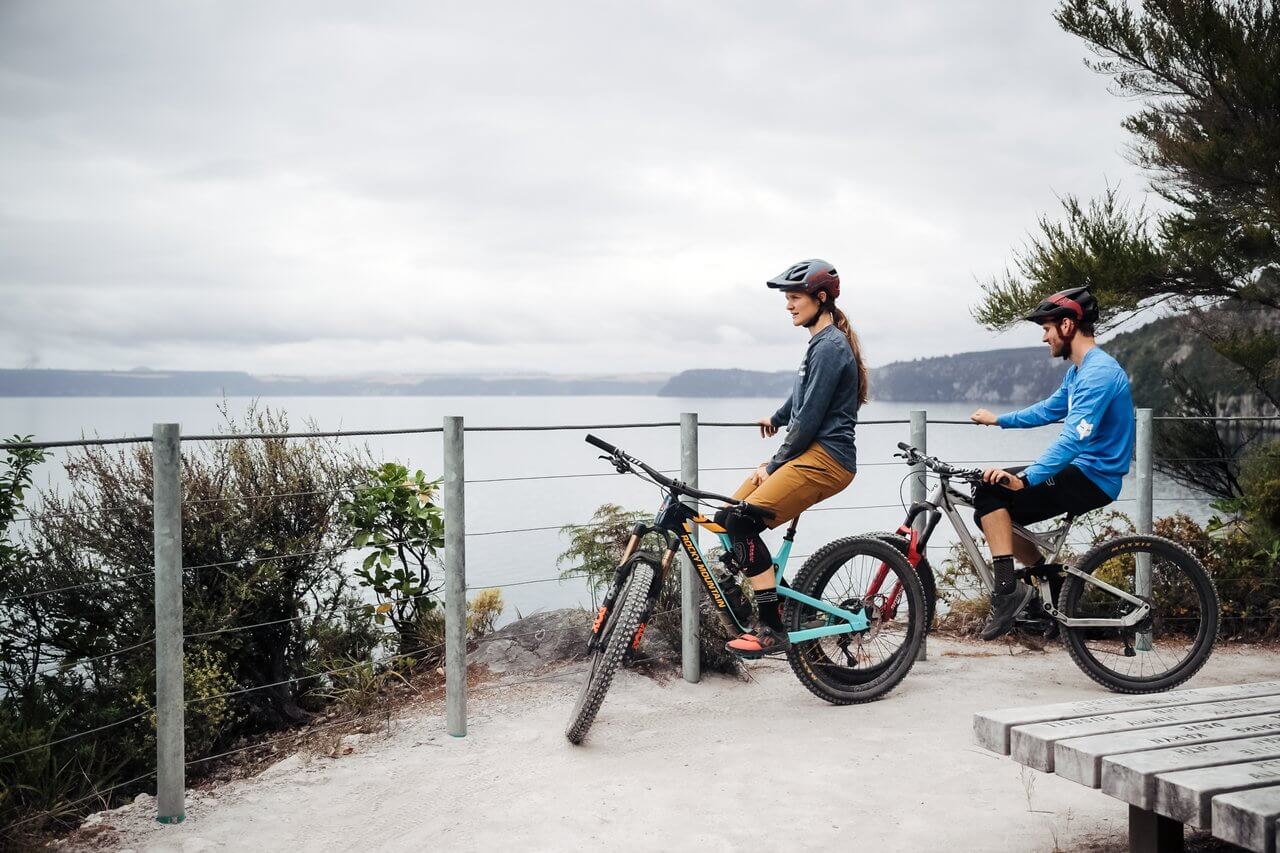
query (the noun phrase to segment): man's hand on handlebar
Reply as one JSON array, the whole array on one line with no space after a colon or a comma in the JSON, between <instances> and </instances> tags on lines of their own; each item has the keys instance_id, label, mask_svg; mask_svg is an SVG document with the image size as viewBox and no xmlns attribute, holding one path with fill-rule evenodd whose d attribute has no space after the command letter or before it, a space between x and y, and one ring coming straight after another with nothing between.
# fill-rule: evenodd
<instances>
[{"instance_id":1,"label":"man's hand on handlebar","mask_svg":"<svg viewBox=\"0 0 1280 853\"><path fill-rule=\"evenodd\" d=\"M970 415L970 419L973 423L981 425L997 425L997 415L986 409L979 409Z\"/></svg>"},{"instance_id":2,"label":"man's hand on handlebar","mask_svg":"<svg viewBox=\"0 0 1280 853\"><path fill-rule=\"evenodd\" d=\"M778 432L778 428L773 425L771 418L765 417L756 422L760 429L761 438L768 438L774 436Z\"/></svg>"},{"instance_id":3,"label":"man's hand on handlebar","mask_svg":"<svg viewBox=\"0 0 1280 853\"><path fill-rule=\"evenodd\" d=\"M984 483L995 485L1002 485L1012 491L1017 491L1023 489L1026 484L1021 478L1017 477L1002 469L996 468L983 470L982 479Z\"/></svg>"}]
</instances>

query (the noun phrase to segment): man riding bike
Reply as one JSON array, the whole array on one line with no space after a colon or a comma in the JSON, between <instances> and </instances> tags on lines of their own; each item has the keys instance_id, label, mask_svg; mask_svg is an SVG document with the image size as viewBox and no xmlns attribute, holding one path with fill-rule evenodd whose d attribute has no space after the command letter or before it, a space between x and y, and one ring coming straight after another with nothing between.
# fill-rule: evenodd
<instances>
[{"instance_id":1,"label":"man riding bike","mask_svg":"<svg viewBox=\"0 0 1280 853\"><path fill-rule=\"evenodd\" d=\"M986 641L1007 633L1035 593L1030 585L1016 580L1013 559L1044 573L1050 570L1033 544L1013 536L1012 523L1026 525L1067 513L1076 515L1107 505L1118 497L1134 448L1135 419L1128 377L1116 360L1096 346L1095 335L1099 304L1087 288L1077 288L1050 295L1023 319L1040 324L1053 356L1072 362L1057 392L1042 402L998 417L984 408L970 415L973 423L1011 428L1032 428L1062 421L1064 427L1058 438L1031 466L987 469L974 495L975 517L983 529L992 555L995 580L990 616L981 634ZM1062 580L1049 572L1050 588L1056 596Z\"/></svg>"},{"instance_id":2,"label":"man riding bike","mask_svg":"<svg viewBox=\"0 0 1280 853\"><path fill-rule=\"evenodd\" d=\"M750 658L785 652L791 646L779 610L773 559L759 533L790 521L810 506L845 489L852 481L856 471L855 431L859 406L867 400L867 377L862 367L859 340L844 313L834 305L841 289L837 269L823 260L800 261L766 283L768 287L783 291L793 325L808 329L811 336L790 396L772 416L758 421L762 437L770 437L786 425L787 437L773 458L761 464L733 495L734 500L747 500L754 509L766 511L767 520L734 507L719 511L714 520L724 528L733 544L733 559L752 585L759 613L759 628L727 643L729 651Z\"/></svg>"}]
</instances>

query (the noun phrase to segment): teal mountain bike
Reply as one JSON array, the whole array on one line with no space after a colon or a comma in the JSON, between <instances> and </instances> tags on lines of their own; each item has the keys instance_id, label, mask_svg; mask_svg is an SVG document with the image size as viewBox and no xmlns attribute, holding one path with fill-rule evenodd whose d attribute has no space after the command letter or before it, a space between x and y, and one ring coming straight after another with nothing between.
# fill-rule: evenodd
<instances>
[{"instance_id":1,"label":"teal mountain bike","mask_svg":"<svg viewBox=\"0 0 1280 853\"><path fill-rule=\"evenodd\" d=\"M783 577L797 530L798 518L789 525L775 559L779 597L791 645L787 657L796 676L812 693L833 704L844 705L876 700L894 688L912 668L926 629L925 599L919 578L901 549L877 538L847 537L825 545L809 557L791 584ZM632 473L658 486L665 495L652 522L635 526L593 623L586 650L589 666L565 733L570 742L580 744L591 727L616 671L634 659L677 551L684 551L706 590L708 603L733 635L749 631L754 623L752 605L744 597L725 530L681 500L729 506L767 520L770 513L749 503L687 486L591 434L585 440L606 453L603 457L620 473ZM713 572L692 536L695 524L717 535L726 552Z\"/></svg>"}]
</instances>

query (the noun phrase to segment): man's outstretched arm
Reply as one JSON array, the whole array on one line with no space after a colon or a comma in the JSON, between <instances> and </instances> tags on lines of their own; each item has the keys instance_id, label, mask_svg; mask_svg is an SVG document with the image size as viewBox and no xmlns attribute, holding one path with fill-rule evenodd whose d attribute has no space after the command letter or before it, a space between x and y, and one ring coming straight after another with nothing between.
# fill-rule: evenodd
<instances>
[{"instance_id":1,"label":"man's outstretched arm","mask_svg":"<svg viewBox=\"0 0 1280 853\"><path fill-rule=\"evenodd\" d=\"M970 416L972 422L983 425L997 425L1003 428L1025 428L1036 427L1058 422L1067 416L1068 408L1068 395L1067 386L1065 381L1054 394L1045 400L1023 409L997 416L986 409L979 409Z\"/></svg>"}]
</instances>

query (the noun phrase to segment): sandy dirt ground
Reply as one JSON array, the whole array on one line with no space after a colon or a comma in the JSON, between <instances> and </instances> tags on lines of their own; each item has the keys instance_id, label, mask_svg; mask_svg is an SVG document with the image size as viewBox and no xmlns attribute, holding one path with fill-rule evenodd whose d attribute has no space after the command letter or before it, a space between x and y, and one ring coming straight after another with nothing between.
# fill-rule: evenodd
<instances>
[{"instance_id":1,"label":"sandy dirt ground","mask_svg":"<svg viewBox=\"0 0 1280 853\"><path fill-rule=\"evenodd\" d=\"M104 827L93 849L196 853L207 851L456 851L605 849L731 851L869 849L879 851L1032 851L1124 849L1127 809L1120 801L1065 780L1026 769L973 745L972 714L984 709L1099 697L1108 694L1078 671L1063 650L1041 653L931 638L929 661L919 663L901 686L881 702L833 708L804 690L783 660L752 663L750 683L710 676L698 685L621 673L583 747L572 747L561 734L579 683L575 676L475 691L471 699L468 737L449 738L439 706L418 707L392 723L389 735L358 737L350 754L337 758L294 755L253 778L189 794L186 823L160 826L148 799L90 819ZM1229 646L1218 651L1189 687L1275 678L1280 671L1280 653Z\"/></svg>"}]
</instances>

